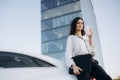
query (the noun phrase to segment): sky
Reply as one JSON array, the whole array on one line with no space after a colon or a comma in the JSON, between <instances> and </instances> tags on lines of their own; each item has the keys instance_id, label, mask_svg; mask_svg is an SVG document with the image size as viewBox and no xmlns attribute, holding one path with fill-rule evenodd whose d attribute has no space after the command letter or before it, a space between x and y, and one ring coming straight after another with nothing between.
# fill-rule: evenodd
<instances>
[{"instance_id":1,"label":"sky","mask_svg":"<svg viewBox=\"0 0 120 80\"><path fill-rule=\"evenodd\" d=\"M24 51L29 51L37 53L41 52L40 51L40 14L40 0L0 0L0 50L3 49L8 49ZM120 76L120 62L119 64L120 58L120 52L119 54L120 46L120 33L119 35L120 29L120 15L119 17L120 11L120 4L119 6L120 0L90 0L92 1L94 10L96 17L98 28L100 40L102 51L105 68L106 71L113 77L115 77Z\"/></svg>"},{"instance_id":2,"label":"sky","mask_svg":"<svg viewBox=\"0 0 120 80\"><path fill-rule=\"evenodd\" d=\"M120 76L120 62L119 64L120 58L120 41L119 43L120 39L120 0L91 0L93 4L94 11L96 16L97 23L99 34L100 40L102 51L103 58L105 67L105 69L107 72L108 73L114 78L118 76Z\"/></svg>"},{"instance_id":3,"label":"sky","mask_svg":"<svg viewBox=\"0 0 120 80\"><path fill-rule=\"evenodd\" d=\"M0 0L0 50L15 51L25 52L40 53L41 49L41 37L40 32L41 34L40 25L40 0Z\"/></svg>"}]
</instances>

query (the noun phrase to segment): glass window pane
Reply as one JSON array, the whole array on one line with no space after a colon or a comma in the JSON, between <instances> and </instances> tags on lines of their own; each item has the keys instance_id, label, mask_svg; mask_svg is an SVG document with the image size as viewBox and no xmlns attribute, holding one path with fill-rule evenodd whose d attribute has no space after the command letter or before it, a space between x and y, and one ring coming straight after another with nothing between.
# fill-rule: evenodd
<instances>
[{"instance_id":1,"label":"glass window pane","mask_svg":"<svg viewBox=\"0 0 120 80\"><path fill-rule=\"evenodd\" d=\"M54 29L57 25L57 24L56 18L52 20L53 22L53 27Z\"/></svg>"},{"instance_id":2,"label":"glass window pane","mask_svg":"<svg viewBox=\"0 0 120 80\"><path fill-rule=\"evenodd\" d=\"M65 50L66 44L66 38L64 39L58 40L45 43L44 44L44 48L43 52L47 54L49 52L50 53L55 52L59 52ZM48 51L45 51L46 50Z\"/></svg>"},{"instance_id":3,"label":"glass window pane","mask_svg":"<svg viewBox=\"0 0 120 80\"><path fill-rule=\"evenodd\" d=\"M56 18L57 23L57 27L60 26L60 19L58 18Z\"/></svg>"},{"instance_id":4,"label":"glass window pane","mask_svg":"<svg viewBox=\"0 0 120 80\"><path fill-rule=\"evenodd\" d=\"M59 16L62 15L73 12L77 11L81 9L79 0L78 2L76 2L65 5L55 8L51 9L49 9L43 12L42 14L45 14L43 15L44 17L42 18L47 19L53 17ZM62 0L65 2L67 0ZM52 2L57 1L55 0ZM54 5L54 3L51 4ZM50 2L51 2L51 1L50 0ZM59 1L58 0L58 2L59 2ZM49 4L50 4L50 3L49 2ZM71 8L71 6L72 6L72 7Z\"/></svg>"},{"instance_id":5,"label":"glass window pane","mask_svg":"<svg viewBox=\"0 0 120 80\"><path fill-rule=\"evenodd\" d=\"M65 20L64 17L61 17L60 20L60 24L63 25L65 24Z\"/></svg>"},{"instance_id":6,"label":"glass window pane","mask_svg":"<svg viewBox=\"0 0 120 80\"><path fill-rule=\"evenodd\" d=\"M56 29L55 29L48 31L43 32L42 35L42 41L50 41L56 39L58 39L68 36L70 29L70 27L64 27Z\"/></svg>"},{"instance_id":7,"label":"glass window pane","mask_svg":"<svg viewBox=\"0 0 120 80\"><path fill-rule=\"evenodd\" d=\"M52 28L53 25L52 20L48 20L43 22L42 23L42 30L44 30Z\"/></svg>"},{"instance_id":8,"label":"glass window pane","mask_svg":"<svg viewBox=\"0 0 120 80\"><path fill-rule=\"evenodd\" d=\"M66 15L65 18L65 25L69 24L68 15Z\"/></svg>"}]
</instances>

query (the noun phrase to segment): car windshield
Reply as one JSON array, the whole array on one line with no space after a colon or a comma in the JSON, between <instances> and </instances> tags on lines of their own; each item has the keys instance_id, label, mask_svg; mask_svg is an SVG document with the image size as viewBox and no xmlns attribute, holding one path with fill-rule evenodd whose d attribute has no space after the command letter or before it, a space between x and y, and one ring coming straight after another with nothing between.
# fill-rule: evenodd
<instances>
[{"instance_id":1,"label":"car windshield","mask_svg":"<svg viewBox=\"0 0 120 80\"><path fill-rule=\"evenodd\" d=\"M7 68L21 67L56 67L52 64L47 62L40 59L38 59L34 57L29 56L21 54L9 53L1 53L0 51L0 67Z\"/></svg>"}]
</instances>

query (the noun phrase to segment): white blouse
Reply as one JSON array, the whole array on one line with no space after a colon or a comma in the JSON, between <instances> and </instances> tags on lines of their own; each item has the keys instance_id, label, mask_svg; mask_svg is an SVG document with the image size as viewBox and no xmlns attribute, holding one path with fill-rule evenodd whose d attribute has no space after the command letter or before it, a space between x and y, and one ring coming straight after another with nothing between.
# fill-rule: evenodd
<instances>
[{"instance_id":1,"label":"white blouse","mask_svg":"<svg viewBox=\"0 0 120 80\"><path fill-rule=\"evenodd\" d=\"M66 49L65 54L65 59L67 67L69 67L73 64L75 64L72 58L73 57L79 55L90 54L94 55L95 51L94 45L89 46L91 45L89 45L89 40L87 36L86 35L82 37L80 37L76 35L69 35L67 39Z\"/></svg>"}]
</instances>

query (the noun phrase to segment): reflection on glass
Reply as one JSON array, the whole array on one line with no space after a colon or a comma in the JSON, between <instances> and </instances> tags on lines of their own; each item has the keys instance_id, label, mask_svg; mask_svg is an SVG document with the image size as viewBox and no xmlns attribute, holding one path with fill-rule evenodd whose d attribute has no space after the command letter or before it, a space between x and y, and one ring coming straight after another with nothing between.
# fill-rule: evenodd
<instances>
[{"instance_id":1,"label":"reflection on glass","mask_svg":"<svg viewBox=\"0 0 120 80\"><path fill-rule=\"evenodd\" d=\"M46 54L49 52L49 53L53 52L57 52L65 50L66 46L66 38L64 39L57 40L55 41L47 42L42 44L43 48L42 46L42 52Z\"/></svg>"},{"instance_id":2,"label":"reflection on glass","mask_svg":"<svg viewBox=\"0 0 120 80\"><path fill-rule=\"evenodd\" d=\"M52 57L53 57L60 60L64 60L65 59L63 55L64 55L65 52L63 51L59 51L61 52L52 53L44 54L49 56Z\"/></svg>"},{"instance_id":3,"label":"reflection on glass","mask_svg":"<svg viewBox=\"0 0 120 80\"><path fill-rule=\"evenodd\" d=\"M55 17L66 14L77 11L80 11L81 10L80 3L79 2L75 2L67 5L64 5L60 7L55 8L47 10L42 12L43 15L41 16L43 16L42 21L44 19L48 19L54 17ZM55 0L55 1L56 1L57 0ZM72 7L71 8L71 6L72 6Z\"/></svg>"},{"instance_id":4,"label":"reflection on glass","mask_svg":"<svg viewBox=\"0 0 120 80\"><path fill-rule=\"evenodd\" d=\"M67 4L74 1L80 1L78 0L43 0L42 3L41 7L42 5L42 10L44 10L52 8L66 4Z\"/></svg>"},{"instance_id":5,"label":"reflection on glass","mask_svg":"<svg viewBox=\"0 0 120 80\"><path fill-rule=\"evenodd\" d=\"M81 13L80 12L77 12L67 15L55 18L43 21L42 24L42 31L45 30L57 27L60 27L65 25L69 25L71 23L72 19L78 16L82 17L81 16Z\"/></svg>"},{"instance_id":6,"label":"reflection on glass","mask_svg":"<svg viewBox=\"0 0 120 80\"><path fill-rule=\"evenodd\" d=\"M69 33L70 27L68 25L67 27L63 27L51 30L47 31L44 31L42 34L42 41L44 42L45 41L49 41L62 38L67 37L67 36Z\"/></svg>"}]
</instances>

